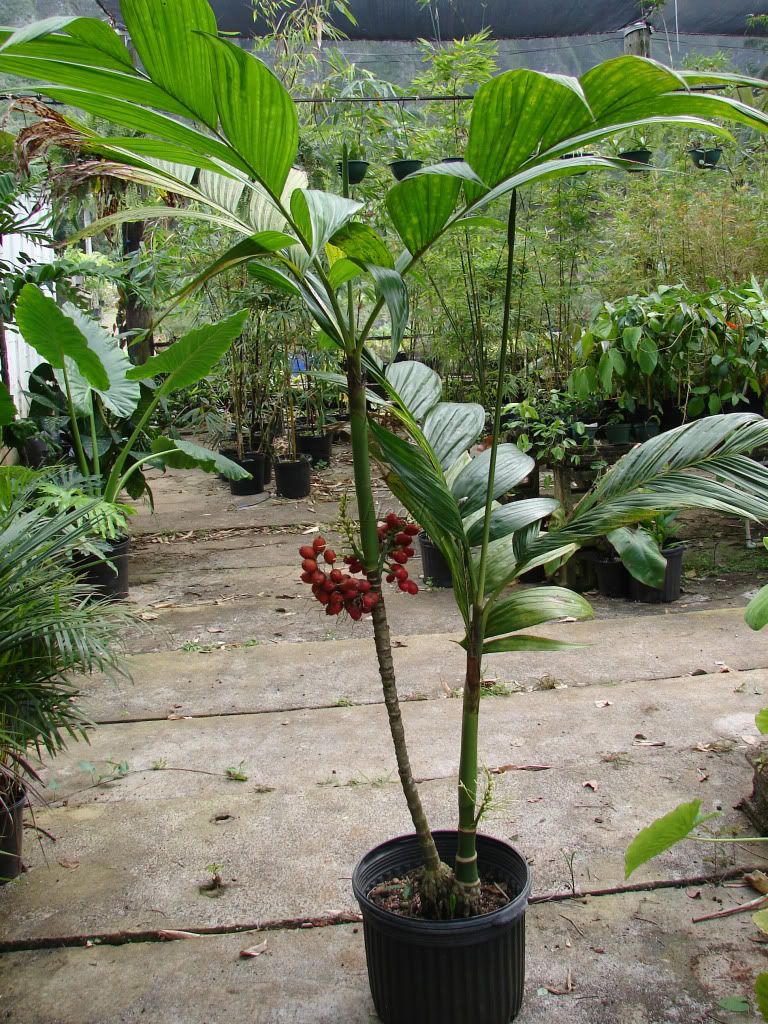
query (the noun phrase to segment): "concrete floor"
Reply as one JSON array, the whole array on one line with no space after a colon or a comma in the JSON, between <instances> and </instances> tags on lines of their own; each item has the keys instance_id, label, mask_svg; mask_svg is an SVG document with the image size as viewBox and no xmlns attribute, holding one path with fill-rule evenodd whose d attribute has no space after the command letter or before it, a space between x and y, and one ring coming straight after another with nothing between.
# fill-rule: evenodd
<instances>
[{"instance_id":1,"label":"concrete floor","mask_svg":"<svg viewBox=\"0 0 768 1024\"><path fill-rule=\"evenodd\" d=\"M369 625L328 620L297 581L298 547L316 527L331 535L336 496L347 486L349 464L343 454L339 466L319 478L314 500L231 499L224 485L193 473L171 472L155 484L158 514L136 516L131 599L147 627L129 639L132 684L85 680L86 707L97 725L90 746L79 744L45 768L49 802L38 806L25 838L26 874L0 891L0 1020L18 1024L326 1024L376 1021L368 990L361 931L349 880L355 862L370 846L409 829L388 738ZM747 834L746 822L734 807L751 784L745 754L758 741L752 718L768 694L768 637L746 630L734 591L661 608L597 604L595 620L544 627L538 632L585 645L566 652L488 657L485 674L504 694L483 698L480 757L496 778L495 803L483 829L517 844L532 864L535 896L622 887L625 846L640 827L683 800L700 796L706 809L723 808L719 827ZM754 976L768 967L766 947L747 913L694 924L691 918L734 906L755 896L738 878L725 884L668 884L766 862L760 846L736 844L680 846L633 876L632 882L658 881L652 889L533 904L529 911L526 997L519 1024L696 1024L758 1020L754 1013L731 1014L718 1005L726 997L750 996ZM459 622L448 593L424 590L415 598L397 594L389 604L413 765L434 827L454 826L461 673ZM216 864L225 886L214 895L202 890ZM244 960L239 951L256 947L261 955Z\"/></svg>"}]
</instances>

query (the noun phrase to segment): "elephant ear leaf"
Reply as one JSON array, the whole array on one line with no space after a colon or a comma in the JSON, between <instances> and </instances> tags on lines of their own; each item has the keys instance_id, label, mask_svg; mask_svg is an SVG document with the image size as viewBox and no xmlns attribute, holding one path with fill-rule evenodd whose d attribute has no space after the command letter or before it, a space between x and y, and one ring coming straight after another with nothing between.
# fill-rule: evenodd
<instances>
[{"instance_id":1,"label":"elephant ear leaf","mask_svg":"<svg viewBox=\"0 0 768 1024\"><path fill-rule=\"evenodd\" d=\"M126 351L121 349L115 337L98 323L72 304L68 303L63 306L64 311L74 322L86 340L89 347L97 355L104 367L109 380L109 388L92 387L75 363L67 358L67 370L72 400L76 409L83 412L90 411L92 393L97 394L106 408L119 418L129 418L137 408L140 397L140 384L126 376L132 365ZM63 370L56 370L56 375L59 385L63 388Z\"/></svg>"},{"instance_id":2,"label":"elephant ear leaf","mask_svg":"<svg viewBox=\"0 0 768 1024\"><path fill-rule=\"evenodd\" d=\"M444 471L450 468L456 461L473 443L482 432L485 422L485 413L482 405L471 403L445 403L441 402L431 409L424 420L423 429L424 438L433 450L436 457Z\"/></svg>"},{"instance_id":3,"label":"elephant ear leaf","mask_svg":"<svg viewBox=\"0 0 768 1024\"><path fill-rule=\"evenodd\" d=\"M663 587L667 562L651 535L646 530L623 527L609 533L607 538L632 576L649 587L658 588Z\"/></svg>"},{"instance_id":4,"label":"elephant ear leaf","mask_svg":"<svg viewBox=\"0 0 768 1024\"><path fill-rule=\"evenodd\" d=\"M140 366L132 368L127 375L130 380L144 380L160 375L167 375L160 388L163 394L191 386L205 377L228 350L234 339L242 333L249 314L249 310L243 310L216 324L207 324L193 330L163 351L152 357Z\"/></svg>"},{"instance_id":5,"label":"elephant ear leaf","mask_svg":"<svg viewBox=\"0 0 768 1024\"><path fill-rule=\"evenodd\" d=\"M158 461L172 468L198 468L208 472L216 472L231 480L249 479L251 474L238 464L215 452L204 447L182 439L173 439L161 436L154 439L152 446L152 452L158 455Z\"/></svg>"}]
</instances>

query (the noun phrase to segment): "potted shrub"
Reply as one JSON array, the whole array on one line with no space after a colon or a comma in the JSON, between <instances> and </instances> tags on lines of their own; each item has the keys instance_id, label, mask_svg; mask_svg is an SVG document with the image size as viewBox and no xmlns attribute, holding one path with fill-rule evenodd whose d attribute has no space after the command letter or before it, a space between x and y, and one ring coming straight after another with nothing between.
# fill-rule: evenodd
<instances>
[{"instance_id":1,"label":"potted shrub","mask_svg":"<svg viewBox=\"0 0 768 1024\"><path fill-rule=\"evenodd\" d=\"M287 337L284 331L283 341L284 359L284 391L287 409L286 423L287 429L287 457L277 457L274 462L275 488L278 496L290 499L299 499L308 496L311 490L311 461L309 456L298 452L294 391L291 372L292 360L289 354Z\"/></svg>"},{"instance_id":2,"label":"potted shrub","mask_svg":"<svg viewBox=\"0 0 768 1024\"><path fill-rule=\"evenodd\" d=\"M147 464L189 468L198 467L210 472L222 472L231 479L241 479L250 475L231 461L190 441L155 435L146 453L137 456L136 449L158 405L169 395L202 379L215 365L242 329L247 310L219 323L196 328L141 366L133 366L113 336L71 303L62 308L36 285L26 284L19 294L15 319L24 338L52 368L66 404L76 466L86 495L117 506L124 490L138 497L146 487L140 469ZM127 536L120 536L105 550L105 562L115 564L114 558L127 557ZM153 381L153 389L141 404L140 381ZM100 428L112 440L105 453L100 442ZM121 592L125 592L128 583L120 583Z\"/></svg>"},{"instance_id":3,"label":"potted shrub","mask_svg":"<svg viewBox=\"0 0 768 1024\"><path fill-rule=\"evenodd\" d=\"M343 354L351 417L355 488L360 521L355 541L360 574L305 567L319 593L341 585L351 618L372 615L384 697L401 781L416 833L368 854L354 871L354 887L364 911L369 970L377 1011L386 1024L415 1019L422 1024L504 1024L519 1010L523 980L523 919L530 880L524 857L499 840L477 837L484 795L478 772L477 734L483 657L499 650L549 649L557 643L521 634L519 630L565 614L588 615L585 599L558 588L505 588L525 570L561 562L588 540L658 513L659 507L712 506L715 495L741 509L768 498L768 474L757 468L738 490L716 476L702 490L697 473L718 469L721 443L733 457L767 436L764 422L750 415L720 416L714 425L689 424L632 451L587 494L560 528L541 531L541 509L522 502L497 507L496 500L530 471L533 461L513 445L500 444L501 388L496 399L492 445L473 457L466 452L486 423L482 406L440 402L439 378L420 364L391 363L385 377L365 346L383 308L391 317L394 360L408 320L407 274L427 250L455 226L466 227L496 199L508 198L505 301L497 380L503 381L511 333L517 189L535 180L617 165L599 156L559 157L641 121L732 113L730 104L685 90L686 71L673 74L654 63L627 56L590 69L577 90L557 77L522 70L504 73L483 84L475 95L465 163L410 176L390 189L386 208L403 250L397 259L370 224L355 218L360 206L347 198L307 189L280 198L296 153L299 126L294 105L278 79L259 60L216 34L216 20L206 0L188 0L183 21L171 5L155 0L150 23L134 0L123 0L122 12L138 56L137 78L152 81L155 109L176 112L182 95L194 119L222 126L215 138L201 125L185 136L189 149L178 147L178 133L187 127L174 119L170 140L159 117L147 131L194 166L215 157L242 182L255 179L285 223L287 240L249 231L208 273L251 255L250 272L303 300L313 319ZM382 580L382 559L407 552L375 514L370 469L369 438L392 491L447 559L465 628L466 663L459 770L458 829L447 835L432 833L414 782L400 712ZM55 96L58 73L81 84L89 107L119 115L100 51L77 41L77 64L46 61L46 93ZM406 917L375 901L377 884L413 871L421 917ZM24 62L40 46L27 27L18 47L11 37L0 55L0 70L40 78L41 68ZM407 437L368 419L366 378L383 387ZM182 186L176 178L137 156L134 165L111 172L158 183L175 194ZM372 284L377 298L363 323L356 323L353 283L359 269ZM482 875L508 889L503 905L484 914ZM209 71L190 82L170 57L181 48ZM766 115L739 106L739 116L755 127L768 127ZM668 480L667 443L679 445L674 478ZM132 125L147 115L137 99L127 99ZM200 189L183 184L184 195L210 210ZM327 242L345 255L332 268L325 259ZM89 134L90 148L109 150L109 140ZM416 985L403 984L406 961ZM673 93L676 115L664 115ZM450 996L461 978L462 998ZM133 157L130 138L121 145Z\"/></svg>"},{"instance_id":4,"label":"potted shrub","mask_svg":"<svg viewBox=\"0 0 768 1024\"><path fill-rule=\"evenodd\" d=\"M29 789L40 782L35 768L36 758L44 753L53 757L72 739L85 738L88 724L78 705L79 690L71 677L91 671L114 671L118 669L118 639L128 619L115 605L87 603L87 589L72 571L72 556L86 541L92 526L89 516L97 504L72 511L51 513L37 502L40 488L49 478L30 471L0 468L0 645L1 684L0 689L0 883L16 877L22 869L23 812Z\"/></svg>"},{"instance_id":5,"label":"potted shrub","mask_svg":"<svg viewBox=\"0 0 768 1024\"><path fill-rule=\"evenodd\" d=\"M646 136L640 135L631 138L626 148L620 150L618 154L619 158L637 166L626 168L633 172L637 172L646 170L653 152L648 146Z\"/></svg>"},{"instance_id":6,"label":"potted shrub","mask_svg":"<svg viewBox=\"0 0 768 1024\"><path fill-rule=\"evenodd\" d=\"M633 600L648 603L672 603L680 598L681 592L683 556L685 549L683 543L675 537L674 528L675 512L660 515L645 526L644 531L651 538L664 561L663 578L658 585L649 584L633 577L631 583L630 595Z\"/></svg>"}]
</instances>

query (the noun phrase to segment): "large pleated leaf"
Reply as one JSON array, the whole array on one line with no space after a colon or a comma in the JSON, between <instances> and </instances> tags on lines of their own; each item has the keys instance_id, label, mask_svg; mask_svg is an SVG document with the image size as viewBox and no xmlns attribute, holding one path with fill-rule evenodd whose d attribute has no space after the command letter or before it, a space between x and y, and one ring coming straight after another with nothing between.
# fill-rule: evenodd
<instances>
[{"instance_id":1,"label":"large pleated leaf","mask_svg":"<svg viewBox=\"0 0 768 1024\"><path fill-rule=\"evenodd\" d=\"M207 36L203 37L211 52L217 109L223 134L251 167L256 178L275 196L281 195L297 151L298 139L298 121L295 107L290 96L278 79L264 63L232 42Z\"/></svg>"},{"instance_id":2,"label":"large pleated leaf","mask_svg":"<svg viewBox=\"0 0 768 1024\"><path fill-rule=\"evenodd\" d=\"M499 591L505 586L519 576L536 568L564 562L579 548L576 543L562 543L558 546L549 546L543 551L519 551L519 545L515 544L516 534L511 534L490 543L488 549L487 571L485 585L486 593L491 594Z\"/></svg>"},{"instance_id":3,"label":"large pleated leaf","mask_svg":"<svg viewBox=\"0 0 768 1024\"><path fill-rule=\"evenodd\" d=\"M464 451L470 448L482 431L485 423L485 411L481 405L474 403L447 403L441 402L432 408L424 420L423 429L424 438L431 447L444 471L450 468Z\"/></svg>"},{"instance_id":4,"label":"large pleated leaf","mask_svg":"<svg viewBox=\"0 0 768 1024\"><path fill-rule=\"evenodd\" d=\"M313 189L296 189L291 196L290 205L293 218L302 237L309 246L312 260L320 253L325 245L362 207L361 203L335 194Z\"/></svg>"},{"instance_id":5,"label":"large pleated leaf","mask_svg":"<svg viewBox=\"0 0 768 1024\"><path fill-rule=\"evenodd\" d=\"M663 94L686 89L684 79L674 71L654 61L630 55L625 55L598 64L581 76L580 82L587 102L596 122L620 121L625 108L647 102Z\"/></svg>"},{"instance_id":6,"label":"large pleated leaf","mask_svg":"<svg viewBox=\"0 0 768 1024\"><path fill-rule=\"evenodd\" d=\"M560 506L556 500L547 498L535 498L516 501L494 508L491 513L489 539L492 541L500 539L543 519L551 514ZM476 545L481 542L483 530L483 520L481 515L467 529L467 538L470 545Z\"/></svg>"},{"instance_id":7,"label":"large pleated leaf","mask_svg":"<svg viewBox=\"0 0 768 1024\"><path fill-rule=\"evenodd\" d=\"M179 292L178 298L184 297L195 291L204 283L218 274L258 258L270 255L281 249L291 246L295 241L292 237L278 231L267 231L252 236L236 244L202 271Z\"/></svg>"},{"instance_id":8,"label":"large pleated leaf","mask_svg":"<svg viewBox=\"0 0 768 1024\"><path fill-rule=\"evenodd\" d=\"M251 185L252 191L247 213L247 221L254 231L259 232L269 230L284 230L286 226L286 218L270 195L263 188ZM307 175L303 170L293 167L289 171L281 196L281 204L284 209L290 209L290 201L294 190L307 187Z\"/></svg>"},{"instance_id":9,"label":"large pleated leaf","mask_svg":"<svg viewBox=\"0 0 768 1024\"><path fill-rule=\"evenodd\" d=\"M661 553L656 543L649 533L642 529L633 529L623 527L608 533L607 538L616 551L624 565L634 578L652 588L661 588L664 582L666 568L666 559Z\"/></svg>"},{"instance_id":10,"label":"large pleated leaf","mask_svg":"<svg viewBox=\"0 0 768 1024\"><path fill-rule=\"evenodd\" d=\"M198 187L205 196L211 199L219 206L224 208L233 214L237 213L245 188L245 182L230 177L219 173L203 170L200 174L198 180Z\"/></svg>"},{"instance_id":11,"label":"large pleated leaf","mask_svg":"<svg viewBox=\"0 0 768 1024\"><path fill-rule=\"evenodd\" d=\"M356 221L352 221L347 224L330 239L332 245L343 252L349 258L364 264L372 264L387 268L394 269L394 259L383 240L371 226Z\"/></svg>"},{"instance_id":12,"label":"large pleated leaf","mask_svg":"<svg viewBox=\"0 0 768 1024\"><path fill-rule=\"evenodd\" d=\"M470 131L467 149L467 161L487 185L492 186L509 177L536 154L555 126L559 138L568 136L590 119L590 112L577 79L543 74L535 71L518 69L494 77L479 88L473 101Z\"/></svg>"},{"instance_id":13,"label":"large pleated leaf","mask_svg":"<svg viewBox=\"0 0 768 1024\"><path fill-rule=\"evenodd\" d=\"M390 386L396 393L400 402L417 421L423 420L431 409L440 401L442 390L442 382L438 374L424 364L416 361L408 360L390 364L386 371L386 378Z\"/></svg>"},{"instance_id":14,"label":"large pleated leaf","mask_svg":"<svg viewBox=\"0 0 768 1024\"><path fill-rule=\"evenodd\" d=\"M590 605L582 596L564 588L546 587L515 588L511 596L495 603L491 608L486 621L485 635L487 639L511 633L557 619L567 617L583 619L592 617L593 611Z\"/></svg>"},{"instance_id":15,"label":"large pleated leaf","mask_svg":"<svg viewBox=\"0 0 768 1024\"><path fill-rule=\"evenodd\" d=\"M97 354L90 348L86 339L73 320L64 313L53 299L45 294L35 285L27 283L21 291L16 306L16 322L26 342L34 348L42 358L55 369L64 369L66 358L71 359L85 379L91 386L107 391L110 383L107 373Z\"/></svg>"},{"instance_id":16,"label":"large pleated leaf","mask_svg":"<svg viewBox=\"0 0 768 1024\"><path fill-rule=\"evenodd\" d=\"M507 652L546 652L573 649L585 646L571 642L522 634L489 640L483 644L483 655Z\"/></svg>"},{"instance_id":17,"label":"large pleated leaf","mask_svg":"<svg viewBox=\"0 0 768 1024\"><path fill-rule=\"evenodd\" d=\"M207 0L175 0L159 4L156 0L121 0L121 11L127 28L138 55L150 78L166 92L180 102L200 121L212 128L216 128L217 110L208 49L203 32L215 36L218 30L214 13Z\"/></svg>"},{"instance_id":18,"label":"large pleated leaf","mask_svg":"<svg viewBox=\"0 0 768 1024\"><path fill-rule=\"evenodd\" d=\"M459 475L452 486L452 491L464 518L485 505L487 494L491 453L491 449L487 449L473 458L471 462ZM497 451L497 456L492 497L496 498L506 493L528 476L535 464L533 459L519 450L515 444L499 444Z\"/></svg>"},{"instance_id":19,"label":"large pleated leaf","mask_svg":"<svg viewBox=\"0 0 768 1024\"><path fill-rule=\"evenodd\" d=\"M131 369L126 376L133 380L145 380L161 375L167 375L160 386L161 393L166 394L195 384L209 373L229 348L235 338L241 334L249 314L249 310L243 310L216 324L206 324L189 332L176 342L141 365Z\"/></svg>"},{"instance_id":20,"label":"large pleated leaf","mask_svg":"<svg viewBox=\"0 0 768 1024\"><path fill-rule=\"evenodd\" d=\"M158 455L162 464L172 468L199 468L207 472L219 473L229 480L241 480L250 478L251 474L237 463L213 451L188 441L177 438L173 439L161 436L154 439L151 450Z\"/></svg>"},{"instance_id":21,"label":"large pleated leaf","mask_svg":"<svg viewBox=\"0 0 768 1024\"><path fill-rule=\"evenodd\" d=\"M375 264L364 264L365 268L373 280L377 296L385 302L390 316L391 330L390 359L394 360L399 350L407 325L409 314L409 300L407 288L402 275L393 269Z\"/></svg>"},{"instance_id":22,"label":"large pleated leaf","mask_svg":"<svg viewBox=\"0 0 768 1024\"><path fill-rule=\"evenodd\" d=\"M98 323L72 304L66 303L63 308L66 315L72 319L85 339L90 349L97 355L108 376L109 386L105 389L92 386L73 361L67 359L67 371L73 403L78 411L88 413L91 408L91 395L95 392L107 409L119 418L129 418L136 409L140 398L140 385L126 376L132 365L126 352L120 347L116 338ZM55 370L60 387L64 387L63 370Z\"/></svg>"},{"instance_id":23,"label":"large pleated leaf","mask_svg":"<svg viewBox=\"0 0 768 1024\"><path fill-rule=\"evenodd\" d=\"M461 188L461 179L443 174L413 175L394 186L387 195L386 204L394 226L409 252L415 256L424 251L441 232L454 211Z\"/></svg>"}]
</instances>

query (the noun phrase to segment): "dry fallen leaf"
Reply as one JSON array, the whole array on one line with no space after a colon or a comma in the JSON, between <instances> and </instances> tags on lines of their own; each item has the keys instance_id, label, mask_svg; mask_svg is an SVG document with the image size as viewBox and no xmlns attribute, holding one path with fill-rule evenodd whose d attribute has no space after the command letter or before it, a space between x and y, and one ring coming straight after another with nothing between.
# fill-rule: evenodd
<instances>
[{"instance_id":1,"label":"dry fallen leaf","mask_svg":"<svg viewBox=\"0 0 768 1024\"><path fill-rule=\"evenodd\" d=\"M694 889L688 888L690 889L686 889L686 895L691 899L701 899L701 889Z\"/></svg>"},{"instance_id":2,"label":"dry fallen leaf","mask_svg":"<svg viewBox=\"0 0 768 1024\"><path fill-rule=\"evenodd\" d=\"M79 860L62 859L57 862L60 866L66 869L76 869L81 865Z\"/></svg>"},{"instance_id":3,"label":"dry fallen leaf","mask_svg":"<svg viewBox=\"0 0 768 1024\"><path fill-rule=\"evenodd\" d=\"M502 774L507 772L516 770L521 771L530 771L535 772L549 770L554 766L549 765L537 764L520 765L512 764L504 764L490 770L492 774Z\"/></svg>"},{"instance_id":4,"label":"dry fallen leaf","mask_svg":"<svg viewBox=\"0 0 768 1024\"><path fill-rule=\"evenodd\" d=\"M599 782L596 780L588 780L582 783L583 788L587 788L593 791L597 791L599 788Z\"/></svg>"},{"instance_id":5,"label":"dry fallen leaf","mask_svg":"<svg viewBox=\"0 0 768 1024\"><path fill-rule=\"evenodd\" d=\"M259 945L246 949L240 951L240 957L245 958L255 958L267 952L267 939L265 939Z\"/></svg>"},{"instance_id":6,"label":"dry fallen leaf","mask_svg":"<svg viewBox=\"0 0 768 1024\"><path fill-rule=\"evenodd\" d=\"M598 700L594 702L597 708L603 708L608 707L613 705L613 702L609 700Z\"/></svg>"},{"instance_id":7,"label":"dry fallen leaf","mask_svg":"<svg viewBox=\"0 0 768 1024\"><path fill-rule=\"evenodd\" d=\"M162 929L157 933L161 939L169 940L182 939L202 938L204 936L198 933L180 930L166 929Z\"/></svg>"},{"instance_id":8,"label":"dry fallen leaf","mask_svg":"<svg viewBox=\"0 0 768 1024\"><path fill-rule=\"evenodd\" d=\"M764 894L768 894L768 875L761 871L758 870L744 875L744 880L758 892Z\"/></svg>"},{"instance_id":9,"label":"dry fallen leaf","mask_svg":"<svg viewBox=\"0 0 768 1024\"><path fill-rule=\"evenodd\" d=\"M302 531L302 535L308 535L318 533L320 532L320 528L318 524L318 526L314 526L309 528Z\"/></svg>"},{"instance_id":10,"label":"dry fallen leaf","mask_svg":"<svg viewBox=\"0 0 768 1024\"><path fill-rule=\"evenodd\" d=\"M656 741L650 740L643 734L639 733L634 735L633 741L635 745L651 747L663 747L666 745L665 741Z\"/></svg>"},{"instance_id":11,"label":"dry fallen leaf","mask_svg":"<svg viewBox=\"0 0 768 1024\"><path fill-rule=\"evenodd\" d=\"M226 631L222 628L218 627L208 627L206 631L210 634L222 634Z\"/></svg>"}]
</instances>

